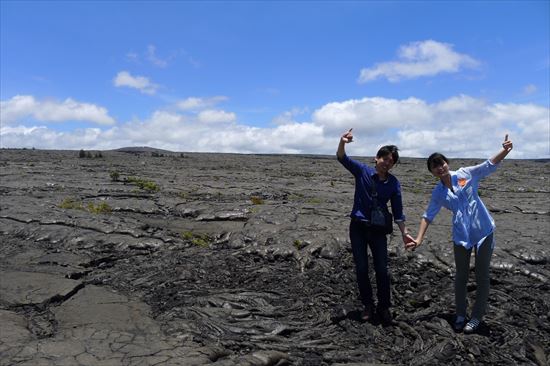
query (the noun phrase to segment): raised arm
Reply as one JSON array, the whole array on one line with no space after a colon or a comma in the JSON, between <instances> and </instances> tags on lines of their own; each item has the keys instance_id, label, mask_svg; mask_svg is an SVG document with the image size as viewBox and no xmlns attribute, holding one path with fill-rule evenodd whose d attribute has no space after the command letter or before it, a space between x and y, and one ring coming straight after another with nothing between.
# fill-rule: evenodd
<instances>
[{"instance_id":1,"label":"raised arm","mask_svg":"<svg viewBox=\"0 0 550 366\"><path fill-rule=\"evenodd\" d=\"M502 149L494 156L490 159L491 163L493 164L497 164L501 162L508 154L513 148L513 144L511 140L508 139L508 134L506 134L505 137L504 141L502 144Z\"/></svg>"},{"instance_id":2,"label":"raised arm","mask_svg":"<svg viewBox=\"0 0 550 366\"><path fill-rule=\"evenodd\" d=\"M345 153L345 144L352 142L353 142L353 139L352 128L349 128L351 129L342 135L338 146L337 153L337 157L338 159L342 159L344 157Z\"/></svg>"}]
</instances>

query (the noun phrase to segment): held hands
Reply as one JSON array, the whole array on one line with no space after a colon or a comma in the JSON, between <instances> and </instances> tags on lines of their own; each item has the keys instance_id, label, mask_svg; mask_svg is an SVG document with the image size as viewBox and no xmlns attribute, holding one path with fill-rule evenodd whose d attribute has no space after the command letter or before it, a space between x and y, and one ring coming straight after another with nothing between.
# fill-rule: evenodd
<instances>
[{"instance_id":1,"label":"held hands","mask_svg":"<svg viewBox=\"0 0 550 366\"><path fill-rule=\"evenodd\" d=\"M407 235L403 235L403 240L405 245L405 249L414 251L420 244L419 238L415 239L409 234L405 234Z\"/></svg>"},{"instance_id":2,"label":"held hands","mask_svg":"<svg viewBox=\"0 0 550 366\"><path fill-rule=\"evenodd\" d=\"M350 128L350 130L345 133L341 136L341 141L345 143L348 143L353 142L353 138L352 129L354 128Z\"/></svg>"},{"instance_id":3,"label":"held hands","mask_svg":"<svg viewBox=\"0 0 550 366\"><path fill-rule=\"evenodd\" d=\"M406 251L407 250L412 250L416 249L417 246L418 248L419 243L409 234L403 234L402 238L405 246Z\"/></svg>"},{"instance_id":4,"label":"held hands","mask_svg":"<svg viewBox=\"0 0 550 366\"><path fill-rule=\"evenodd\" d=\"M508 134L506 134L504 140L504 141L502 144L503 149L507 151L505 152L509 152L513 149L513 145L512 141L508 139Z\"/></svg>"}]
</instances>

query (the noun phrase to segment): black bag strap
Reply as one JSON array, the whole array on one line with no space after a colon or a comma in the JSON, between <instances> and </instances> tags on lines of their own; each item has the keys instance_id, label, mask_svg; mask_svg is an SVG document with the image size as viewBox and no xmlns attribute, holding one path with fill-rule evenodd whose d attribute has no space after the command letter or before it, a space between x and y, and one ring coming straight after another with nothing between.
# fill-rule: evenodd
<instances>
[{"instance_id":1,"label":"black bag strap","mask_svg":"<svg viewBox=\"0 0 550 366\"><path fill-rule=\"evenodd\" d=\"M377 207L378 206L378 202L377 198L378 194L377 195L376 187L375 183L374 176L371 176L371 194L373 203L373 207Z\"/></svg>"},{"instance_id":2,"label":"black bag strap","mask_svg":"<svg viewBox=\"0 0 550 366\"><path fill-rule=\"evenodd\" d=\"M388 209L387 205L380 205L377 198L378 196L376 189L375 180L373 176L372 175L371 184L371 193L373 204L373 208L378 207L384 208L384 209L388 210Z\"/></svg>"}]
</instances>

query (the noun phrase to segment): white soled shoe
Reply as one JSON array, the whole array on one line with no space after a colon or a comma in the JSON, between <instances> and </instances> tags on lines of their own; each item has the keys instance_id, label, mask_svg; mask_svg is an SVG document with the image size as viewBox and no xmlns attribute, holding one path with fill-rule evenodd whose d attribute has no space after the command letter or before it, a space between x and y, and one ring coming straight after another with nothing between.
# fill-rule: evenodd
<instances>
[{"instance_id":1,"label":"white soled shoe","mask_svg":"<svg viewBox=\"0 0 550 366\"><path fill-rule=\"evenodd\" d=\"M476 331L477 331L481 323L481 321L480 320L476 318L472 318L464 327L463 332L469 334L473 333Z\"/></svg>"}]
</instances>

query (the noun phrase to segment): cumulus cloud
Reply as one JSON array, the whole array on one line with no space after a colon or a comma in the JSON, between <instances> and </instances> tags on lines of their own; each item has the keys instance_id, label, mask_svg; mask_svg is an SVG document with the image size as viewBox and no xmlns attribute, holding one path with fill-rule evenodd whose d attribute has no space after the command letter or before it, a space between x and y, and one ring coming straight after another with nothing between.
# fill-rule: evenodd
<instances>
[{"instance_id":1,"label":"cumulus cloud","mask_svg":"<svg viewBox=\"0 0 550 366\"><path fill-rule=\"evenodd\" d=\"M309 112L309 108L301 108L295 107L290 110L284 112L274 118L272 122L277 125L283 125L291 123L293 123L296 117L302 115L304 115Z\"/></svg>"},{"instance_id":2,"label":"cumulus cloud","mask_svg":"<svg viewBox=\"0 0 550 366\"><path fill-rule=\"evenodd\" d=\"M201 111L198 115L198 121L205 123L224 123L233 122L236 120L236 116L234 113L221 110L207 110Z\"/></svg>"},{"instance_id":3,"label":"cumulus cloud","mask_svg":"<svg viewBox=\"0 0 550 366\"><path fill-rule=\"evenodd\" d=\"M464 95L460 95L433 103L429 103L418 98L394 99L375 97L329 103L315 110L308 122L298 122L288 119L275 126L267 127L254 127L238 123L231 112L206 109L210 114L192 113L169 111L156 111L147 118L128 122L104 129L98 128L59 132L46 127L1 126L1 146L6 147L27 147L67 149L108 149L126 146L150 146L176 151L258 153L289 153L334 154L341 134L353 127L355 136L354 143L347 146L349 155L371 156L384 144L397 144L403 156L425 157L437 150L451 157L465 157L488 158L498 151L505 134L509 134L515 145L510 158L550 158L550 127L548 123L550 111L547 107L533 104L494 103Z\"/></svg>"},{"instance_id":4,"label":"cumulus cloud","mask_svg":"<svg viewBox=\"0 0 550 366\"><path fill-rule=\"evenodd\" d=\"M168 61L164 59L159 58L156 54L156 47L153 45L148 45L147 50L147 59L154 65L158 67L163 68L167 67L168 63Z\"/></svg>"},{"instance_id":5,"label":"cumulus cloud","mask_svg":"<svg viewBox=\"0 0 550 366\"><path fill-rule=\"evenodd\" d=\"M400 129L397 134L397 143L407 156L426 156L430 153L436 151L444 152L451 157L489 157L498 151L506 133L509 134L515 146L511 156L515 158L550 158L550 110L545 107L532 104L497 103L491 104L484 101L465 96L459 96L432 105L434 113L434 122L419 128L408 128Z\"/></svg>"},{"instance_id":6,"label":"cumulus cloud","mask_svg":"<svg viewBox=\"0 0 550 366\"><path fill-rule=\"evenodd\" d=\"M229 123L223 128L203 123L194 118L171 112L157 111L144 121L134 121L104 130L94 129L84 129L66 132L53 131L45 127L26 128L20 127L12 127L0 129L2 147L31 147L51 149L113 149L125 146L151 146L176 151L215 152L259 153L269 152L282 153L300 153L318 149L323 146L333 146L334 136L328 137L324 136L322 127L311 123L294 123L274 128L262 128Z\"/></svg>"},{"instance_id":7,"label":"cumulus cloud","mask_svg":"<svg viewBox=\"0 0 550 366\"><path fill-rule=\"evenodd\" d=\"M137 89L141 92L149 95L155 94L159 86L151 82L147 77L141 76L132 76L128 71L122 71L117 74L113 80L113 84L117 87L128 87Z\"/></svg>"},{"instance_id":8,"label":"cumulus cloud","mask_svg":"<svg viewBox=\"0 0 550 366\"><path fill-rule=\"evenodd\" d=\"M527 84L523 89L523 93L526 95L531 95L537 92L538 89L536 85L532 84Z\"/></svg>"},{"instance_id":9,"label":"cumulus cloud","mask_svg":"<svg viewBox=\"0 0 550 366\"><path fill-rule=\"evenodd\" d=\"M369 68L364 68L360 70L360 74L358 80L359 83L366 83L381 78L385 78L392 82L397 82L404 79L411 79L426 76L433 76L442 73L454 73L459 71L464 68L474 68L478 66L479 62L470 56L453 51L453 45L432 40L425 41L413 42L407 45L401 46L398 52L398 61L394 61L379 63Z\"/></svg>"},{"instance_id":10,"label":"cumulus cloud","mask_svg":"<svg viewBox=\"0 0 550 366\"><path fill-rule=\"evenodd\" d=\"M146 48L144 52L139 53L132 51L126 52L126 61L138 64L143 64L144 62L148 62L154 66L161 68L165 68L183 51L173 51L170 56L163 58L157 55L157 49L155 45L149 44Z\"/></svg>"},{"instance_id":11,"label":"cumulus cloud","mask_svg":"<svg viewBox=\"0 0 550 366\"><path fill-rule=\"evenodd\" d=\"M348 100L343 102L337 102L329 103L315 111L313 114L313 120L318 124L322 125L331 133L335 133L349 129L350 126L360 126L366 132L375 134L387 129L410 126L418 126L431 123L433 119L433 109L422 100L415 98L411 98L400 100L377 97L368 98Z\"/></svg>"},{"instance_id":12,"label":"cumulus cloud","mask_svg":"<svg viewBox=\"0 0 550 366\"><path fill-rule=\"evenodd\" d=\"M214 96L212 97L207 97L203 98L199 97L190 97L184 100L177 102L176 104L179 109L186 111L190 111L199 110L203 109L210 108L220 103L228 100L227 96Z\"/></svg>"},{"instance_id":13,"label":"cumulus cloud","mask_svg":"<svg viewBox=\"0 0 550 366\"><path fill-rule=\"evenodd\" d=\"M0 101L0 117L2 125L16 123L29 118L42 122L86 121L102 125L113 125L115 121L108 113L107 109L93 104L79 102L69 98L61 102L50 100L44 100L40 101L29 95L17 95L6 101Z\"/></svg>"}]
</instances>

